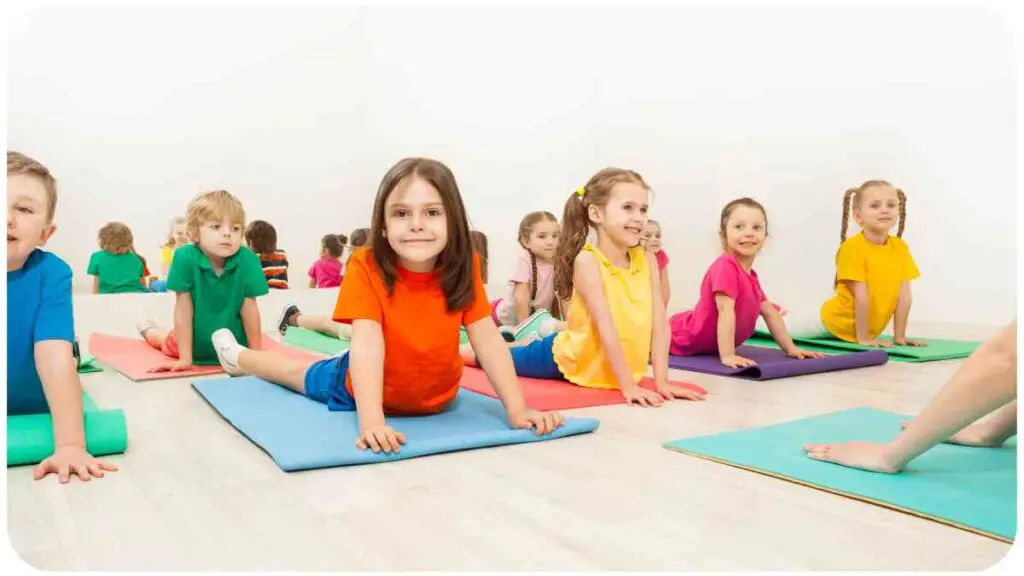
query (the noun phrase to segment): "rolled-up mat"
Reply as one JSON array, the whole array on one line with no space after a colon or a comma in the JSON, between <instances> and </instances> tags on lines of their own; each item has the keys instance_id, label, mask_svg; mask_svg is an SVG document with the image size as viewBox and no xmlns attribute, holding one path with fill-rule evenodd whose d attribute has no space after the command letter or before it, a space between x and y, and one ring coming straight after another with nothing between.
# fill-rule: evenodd
<instances>
[{"instance_id":1,"label":"rolled-up mat","mask_svg":"<svg viewBox=\"0 0 1024 576\"><path fill-rule=\"evenodd\" d=\"M94 373L103 371L102 367L97 365L95 357L83 355L77 371L80 374Z\"/></svg>"},{"instance_id":2,"label":"rolled-up mat","mask_svg":"<svg viewBox=\"0 0 1024 576\"><path fill-rule=\"evenodd\" d=\"M669 366L676 369L756 380L766 380L874 366L885 364L888 360L887 354L879 350L826 356L822 358L796 359L777 349L748 346L740 346L735 353L739 355L755 361L757 365L745 368L732 368L722 364L718 355L669 356Z\"/></svg>"},{"instance_id":3,"label":"rolled-up mat","mask_svg":"<svg viewBox=\"0 0 1024 576\"><path fill-rule=\"evenodd\" d=\"M173 363L174 359L167 356L152 347L139 337L121 337L98 333L92 333L89 342L89 350L99 359L133 381L143 381L181 378L185 377L223 373L223 369L219 365L195 366L190 370L177 372L149 372L150 369ZM293 358L314 360L318 358L305 351L285 346L277 342L267 334L263 334L262 339L263 350L271 350Z\"/></svg>"},{"instance_id":4,"label":"rolled-up mat","mask_svg":"<svg viewBox=\"0 0 1024 576\"><path fill-rule=\"evenodd\" d=\"M358 449L355 444L359 429L356 412L332 412L323 404L302 395L254 377L197 380L191 384L229 423L268 453L282 470L289 471L348 465L378 463L448 452L549 440L595 431L598 426L598 420L587 418L566 418L564 425L548 435L538 436L531 430L509 429L504 408L499 401L462 389L449 409L436 415L408 417L387 416L387 425L406 435L406 443L397 454L375 453Z\"/></svg>"},{"instance_id":5,"label":"rolled-up mat","mask_svg":"<svg viewBox=\"0 0 1024 576\"><path fill-rule=\"evenodd\" d=\"M34 414L30 415L7 416L7 466L14 466L39 463L54 452L53 422L50 414ZM99 456L123 453L127 446L127 432L125 416L123 410L99 410L91 399L83 393L85 439L87 451L94 456Z\"/></svg>"},{"instance_id":6,"label":"rolled-up mat","mask_svg":"<svg viewBox=\"0 0 1024 576\"><path fill-rule=\"evenodd\" d=\"M912 514L1008 542L1015 537L1017 500L1016 441L1012 440L1001 448L979 448L940 444L910 462L902 473L892 474L863 471L809 458L801 447L814 443L841 443L853 441L888 442L900 433L901 424L912 417L866 408L857 408L774 425L670 441L663 445L669 449Z\"/></svg>"},{"instance_id":7,"label":"rolled-up mat","mask_svg":"<svg viewBox=\"0 0 1024 576\"><path fill-rule=\"evenodd\" d=\"M518 379L527 405L536 410L563 410L625 403L622 394L618 389L600 389L583 387L564 380L549 380L520 377ZM496 399L497 394L483 370L466 366L459 386ZM676 385L706 394L707 390L697 385L684 382L671 382ZM654 390L654 378L646 378L639 384L648 389Z\"/></svg>"},{"instance_id":8,"label":"rolled-up mat","mask_svg":"<svg viewBox=\"0 0 1024 576\"><path fill-rule=\"evenodd\" d=\"M330 356L335 356L348 349L350 345L350 341L331 337L321 333L297 327L289 327L284 334L283 340L285 344L302 349Z\"/></svg>"}]
</instances>

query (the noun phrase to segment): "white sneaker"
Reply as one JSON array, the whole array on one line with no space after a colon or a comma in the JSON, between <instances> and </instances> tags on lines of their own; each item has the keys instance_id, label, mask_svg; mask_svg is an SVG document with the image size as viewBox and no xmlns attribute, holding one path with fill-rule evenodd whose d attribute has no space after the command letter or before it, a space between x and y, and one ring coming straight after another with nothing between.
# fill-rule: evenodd
<instances>
[{"instance_id":1,"label":"white sneaker","mask_svg":"<svg viewBox=\"0 0 1024 576\"><path fill-rule=\"evenodd\" d=\"M141 336L145 339L147 332L154 329L158 327L157 323L152 320L147 318L139 321L136 325L136 328Z\"/></svg>"},{"instance_id":2,"label":"white sneaker","mask_svg":"<svg viewBox=\"0 0 1024 576\"><path fill-rule=\"evenodd\" d=\"M238 357L243 347L239 344L230 330L224 328L216 330L212 335L211 339L220 364L227 374L233 376L244 374L243 370L238 366Z\"/></svg>"}]
</instances>

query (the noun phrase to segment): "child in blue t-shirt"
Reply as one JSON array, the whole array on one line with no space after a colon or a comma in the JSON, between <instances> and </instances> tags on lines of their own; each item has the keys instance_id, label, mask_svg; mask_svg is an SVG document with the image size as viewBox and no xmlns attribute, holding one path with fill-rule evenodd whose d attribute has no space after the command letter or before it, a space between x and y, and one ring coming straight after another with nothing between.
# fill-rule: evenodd
<instances>
[{"instance_id":1,"label":"child in blue t-shirt","mask_svg":"<svg viewBox=\"0 0 1024 576\"><path fill-rule=\"evenodd\" d=\"M72 350L74 339L71 287L72 272L69 266L57 256L41 250L55 231L53 220L57 196L56 181L44 165L19 153L8 151L7 158L8 214L7 235L7 310L8 415L51 413L55 451L35 468L34 477L38 480L53 472L65 484L73 473L84 481L118 469L113 464L95 459L86 450L83 417L82 389Z\"/></svg>"}]
</instances>

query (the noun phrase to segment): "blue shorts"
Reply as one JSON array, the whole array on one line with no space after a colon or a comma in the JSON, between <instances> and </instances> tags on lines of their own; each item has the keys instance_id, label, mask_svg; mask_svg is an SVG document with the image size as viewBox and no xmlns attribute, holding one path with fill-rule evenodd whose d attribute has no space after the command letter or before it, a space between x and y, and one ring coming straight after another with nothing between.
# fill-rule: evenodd
<instances>
[{"instance_id":1,"label":"blue shorts","mask_svg":"<svg viewBox=\"0 0 1024 576\"><path fill-rule=\"evenodd\" d=\"M536 340L525 346L510 348L510 352L517 376L555 380L563 380L564 376L553 359L553 342L557 334L552 334L542 339Z\"/></svg>"},{"instance_id":2,"label":"blue shorts","mask_svg":"<svg viewBox=\"0 0 1024 576\"><path fill-rule=\"evenodd\" d=\"M354 398L349 392L345 384L349 365L349 355L347 351L340 356L318 361L307 369L304 379L305 395L314 400L326 404L330 411L356 411L356 406Z\"/></svg>"}]
</instances>

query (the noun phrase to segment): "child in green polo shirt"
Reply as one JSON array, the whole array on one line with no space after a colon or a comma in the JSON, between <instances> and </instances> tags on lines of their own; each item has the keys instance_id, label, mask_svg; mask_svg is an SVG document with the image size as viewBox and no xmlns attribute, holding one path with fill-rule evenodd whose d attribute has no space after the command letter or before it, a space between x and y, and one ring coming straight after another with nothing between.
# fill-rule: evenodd
<instances>
[{"instance_id":1,"label":"child in green polo shirt","mask_svg":"<svg viewBox=\"0 0 1024 576\"><path fill-rule=\"evenodd\" d=\"M104 294L140 292L147 292L144 282L146 266L142 258L134 252L132 231L124 224L119 222L111 222L101 228L98 235L100 250L91 255L87 273L93 277L93 293Z\"/></svg>"},{"instance_id":2,"label":"child in green polo shirt","mask_svg":"<svg viewBox=\"0 0 1024 576\"><path fill-rule=\"evenodd\" d=\"M255 298L267 294L269 290L259 258L251 250L241 245L245 221L244 208L238 199L224 190L202 193L190 203L186 215L186 231L193 243L180 247L175 251L167 282L168 290L176 293L173 330L162 328L147 319L138 325L139 332L148 343L177 362L153 368L153 372L190 370L193 365L218 365L218 360L211 339L212 332L224 328L229 329L240 342L248 342L250 348L262 348L260 315Z\"/></svg>"}]
</instances>

